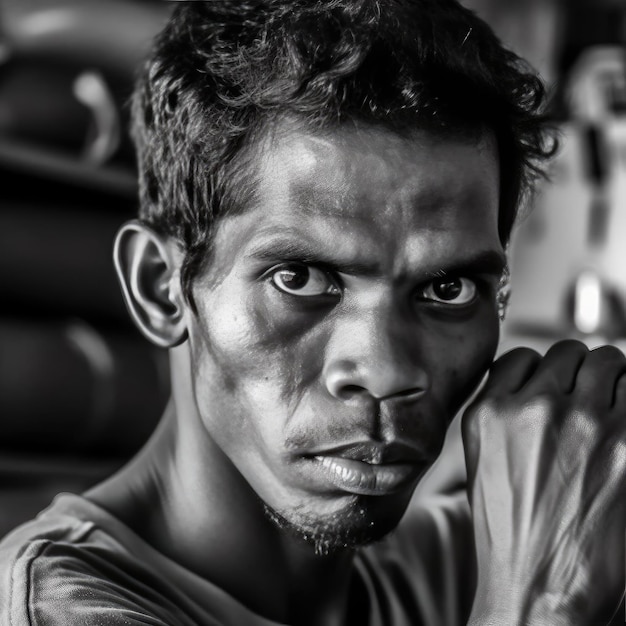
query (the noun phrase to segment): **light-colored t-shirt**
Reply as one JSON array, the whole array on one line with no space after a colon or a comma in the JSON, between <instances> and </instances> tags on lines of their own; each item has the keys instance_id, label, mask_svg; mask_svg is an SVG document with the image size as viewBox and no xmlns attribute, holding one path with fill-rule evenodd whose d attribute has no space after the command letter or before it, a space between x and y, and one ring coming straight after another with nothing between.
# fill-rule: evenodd
<instances>
[{"instance_id":1,"label":"light-colored t-shirt","mask_svg":"<svg viewBox=\"0 0 626 626\"><path fill-rule=\"evenodd\" d=\"M187 570L158 552L116 518L81 496L63 493L36 519L14 530L0 543L0 625L9 626L279 626L250 610L217 586ZM467 501L463 491L452 495L431 496L411 508L396 531L379 543L359 550L354 561L355 573L367 595L363 600L369 605L369 626L445 626L465 623L473 594L473 548Z\"/></svg>"}]
</instances>

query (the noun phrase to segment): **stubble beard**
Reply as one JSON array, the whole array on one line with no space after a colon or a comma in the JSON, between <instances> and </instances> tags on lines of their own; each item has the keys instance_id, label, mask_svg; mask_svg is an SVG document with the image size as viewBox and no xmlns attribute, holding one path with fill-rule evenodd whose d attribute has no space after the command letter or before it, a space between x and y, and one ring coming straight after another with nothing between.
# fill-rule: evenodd
<instances>
[{"instance_id":1,"label":"stubble beard","mask_svg":"<svg viewBox=\"0 0 626 626\"><path fill-rule=\"evenodd\" d=\"M353 550L380 541L398 524L387 521L376 522L371 519L367 509L360 497L342 509L333 513L317 516L308 515L292 511L278 511L264 503L264 512L273 524L281 530L313 547L315 554L319 556L326 556L347 550Z\"/></svg>"}]
</instances>

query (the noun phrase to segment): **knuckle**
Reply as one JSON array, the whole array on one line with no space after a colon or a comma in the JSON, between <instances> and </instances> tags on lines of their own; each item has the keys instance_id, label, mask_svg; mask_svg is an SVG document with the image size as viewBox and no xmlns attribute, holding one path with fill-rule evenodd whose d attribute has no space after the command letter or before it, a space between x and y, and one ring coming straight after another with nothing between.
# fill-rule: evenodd
<instances>
[{"instance_id":1,"label":"knuckle","mask_svg":"<svg viewBox=\"0 0 626 626\"><path fill-rule=\"evenodd\" d=\"M611 437L605 453L605 457L612 476L618 479L621 479L622 482L626 481L626 434L623 433L619 436Z\"/></svg>"},{"instance_id":2,"label":"knuckle","mask_svg":"<svg viewBox=\"0 0 626 626\"><path fill-rule=\"evenodd\" d=\"M485 406L488 406L490 403L489 399L485 398L478 398L467 408L464 415L463 420L466 424L474 426L478 422L482 421Z\"/></svg>"},{"instance_id":3,"label":"knuckle","mask_svg":"<svg viewBox=\"0 0 626 626\"><path fill-rule=\"evenodd\" d=\"M497 423L509 423L514 427L540 429L554 422L563 408L563 403L551 392L537 392L525 397L513 397L501 398L494 396L486 397L475 404L471 409L468 424L475 432L488 431Z\"/></svg>"},{"instance_id":4,"label":"knuckle","mask_svg":"<svg viewBox=\"0 0 626 626\"><path fill-rule=\"evenodd\" d=\"M591 351L580 367L574 392L579 402L590 406L598 402L611 405L614 391L618 389L617 385L626 371L626 358L620 350L613 346L602 346Z\"/></svg>"},{"instance_id":5,"label":"knuckle","mask_svg":"<svg viewBox=\"0 0 626 626\"><path fill-rule=\"evenodd\" d=\"M570 412L564 422L561 430L563 434L582 446L583 443L594 446L600 442L602 438L602 424L594 413L588 410L577 409Z\"/></svg>"},{"instance_id":6,"label":"knuckle","mask_svg":"<svg viewBox=\"0 0 626 626\"><path fill-rule=\"evenodd\" d=\"M552 345L547 352L546 355L551 354L576 355L585 354L589 351L586 345L579 340L571 339L563 339Z\"/></svg>"},{"instance_id":7,"label":"knuckle","mask_svg":"<svg viewBox=\"0 0 626 626\"><path fill-rule=\"evenodd\" d=\"M490 379L495 376L497 380L503 376L508 376L513 372L517 372L524 371L530 368L541 360L541 355L536 351L530 348L524 347L519 347L505 353L496 360L492 365L490 369Z\"/></svg>"},{"instance_id":8,"label":"knuckle","mask_svg":"<svg viewBox=\"0 0 626 626\"><path fill-rule=\"evenodd\" d=\"M559 408L559 403L555 395L546 391L542 391L535 394L525 401L523 407L523 414L526 420L538 424L550 422L555 418Z\"/></svg>"},{"instance_id":9,"label":"knuckle","mask_svg":"<svg viewBox=\"0 0 626 626\"><path fill-rule=\"evenodd\" d=\"M499 400L492 396L489 395L477 398L466 410L463 419L463 428L469 434L476 435L488 428L490 423L502 413Z\"/></svg>"},{"instance_id":10,"label":"knuckle","mask_svg":"<svg viewBox=\"0 0 626 626\"><path fill-rule=\"evenodd\" d=\"M611 364L612 363L618 366L622 366L626 364L626 357L620 349L611 345L605 345L592 350L589 355L588 360Z\"/></svg>"},{"instance_id":11,"label":"knuckle","mask_svg":"<svg viewBox=\"0 0 626 626\"><path fill-rule=\"evenodd\" d=\"M557 405L557 401L555 397L555 394L545 390L534 393L526 402L525 405L527 408L546 413L552 413Z\"/></svg>"}]
</instances>

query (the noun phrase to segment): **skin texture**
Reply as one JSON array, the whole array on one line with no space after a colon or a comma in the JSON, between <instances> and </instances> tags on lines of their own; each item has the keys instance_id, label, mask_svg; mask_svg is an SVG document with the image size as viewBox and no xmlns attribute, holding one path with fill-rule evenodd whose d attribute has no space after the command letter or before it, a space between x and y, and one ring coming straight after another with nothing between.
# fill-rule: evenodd
<instances>
[{"instance_id":1,"label":"skin texture","mask_svg":"<svg viewBox=\"0 0 626 626\"><path fill-rule=\"evenodd\" d=\"M478 559L479 580L471 624L504 624L569 625L606 624L615 611L624 589L624 529L626 525L626 358L617 348L605 347L590 351L578 341L562 341L551 348L543 358L530 349L519 349L506 354L494 365L488 382L464 417L464 435Z\"/></svg>"},{"instance_id":2,"label":"skin texture","mask_svg":"<svg viewBox=\"0 0 626 626\"><path fill-rule=\"evenodd\" d=\"M115 257L131 312L146 335L162 345L181 343L171 350L173 402L157 434L134 462L88 496L117 515L166 555L217 584L262 615L290 624L344 624L353 551L345 548L382 536L398 524L421 475L439 454L448 423L491 364L500 332L495 296L505 257L498 235L499 172L493 138L445 140L421 130L402 136L381 127L349 126L312 133L285 122L259 148L256 194L251 207L219 222L211 259L193 286L197 315L180 296L179 270L182 256L176 245L133 223L121 232Z\"/></svg>"}]
</instances>

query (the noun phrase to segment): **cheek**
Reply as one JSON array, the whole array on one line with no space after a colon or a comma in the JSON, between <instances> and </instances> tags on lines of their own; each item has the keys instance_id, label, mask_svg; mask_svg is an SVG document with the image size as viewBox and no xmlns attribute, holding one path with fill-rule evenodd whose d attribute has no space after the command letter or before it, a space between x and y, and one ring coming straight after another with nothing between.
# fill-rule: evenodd
<instances>
[{"instance_id":1,"label":"cheek","mask_svg":"<svg viewBox=\"0 0 626 626\"><path fill-rule=\"evenodd\" d=\"M499 337L499 322L496 315L482 318L480 322L470 324L446 337L447 358L439 360L433 368L433 380L446 380L449 384L438 390L438 395L444 399L450 415L454 415L480 382L493 360L497 348Z\"/></svg>"},{"instance_id":2,"label":"cheek","mask_svg":"<svg viewBox=\"0 0 626 626\"><path fill-rule=\"evenodd\" d=\"M224 389L243 398L252 395L256 403L273 399L291 403L318 379L322 368L324 339L324 332L320 324L312 324L310 317L291 312L283 316L261 298L240 298L224 307L212 307L200 316L204 322L198 325L199 352L203 353L209 371L205 375L220 381Z\"/></svg>"},{"instance_id":3,"label":"cheek","mask_svg":"<svg viewBox=\"0 0 626 626\"><path fill-rule=\"evenodd\" d=\"M478 342L472 341L467 350L463 350L463 346L460 347L458 358L454 371L454 375L456 379L456 383L460 391L464 396L469 395L480 381L493 361L494 356L497 345L497 342Z\"/></svg>"}]
</instances>

